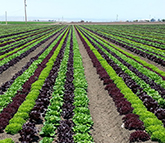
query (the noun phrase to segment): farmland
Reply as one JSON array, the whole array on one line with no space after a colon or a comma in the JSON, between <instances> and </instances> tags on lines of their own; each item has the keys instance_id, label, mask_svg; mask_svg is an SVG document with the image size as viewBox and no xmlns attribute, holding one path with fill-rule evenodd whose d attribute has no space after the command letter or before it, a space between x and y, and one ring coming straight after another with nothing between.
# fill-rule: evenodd
<instances>
[{"instance_id":1,"label":"farmland","mask_svg":"<svg viewBox=\"0 0 165 143\"><path fill-rule=\"evenodd\" d=\"M165 28L164 24L158 25L82 25L46 25L0 25L0 125L0 143L20 142L29 143L34 142L47 143L51 142L64 143L115 143L144 142L148 143L157 142L165 143L165 45Z\"/></svg>"}]
</instances>

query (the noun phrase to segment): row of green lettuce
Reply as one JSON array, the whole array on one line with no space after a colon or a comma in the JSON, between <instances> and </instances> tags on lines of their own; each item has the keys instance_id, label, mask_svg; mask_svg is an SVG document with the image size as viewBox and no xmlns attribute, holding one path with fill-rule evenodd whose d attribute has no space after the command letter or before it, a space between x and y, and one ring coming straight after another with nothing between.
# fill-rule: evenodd
<instances>
[{"instance_id":1,"label":"row of green lettuce","mask_svg":"<svg viewBox=\"0 0 165 143\"><path fill-rule=\"evenodd\" d=\"M43 36L40 37L39 35L39 38L36 38L29 42L24 45L23 45L18 48L14 49L14 50L9 52L5 54L0 56L0 59L2 59L4 60L1 60L0 65L1 66L7 63L11 60L17 57L18 56L19 56L23 53L27 51L33 47L40 43L52 35L61 30L61 28L54 31L53 29L53 31L49 33L45 32L47 33L42 33ZM12 54L13 53L15 54ZM10 55L11 54L13 55ZM11 56L8 56L9 55ZM6 57L7 56L9 57Z\"/></svg>"},{"instance_id":2,"label":"row of green lettuce","mask_svg":"<svg viewBox=\"0 0 165 143\"><path fill-rule=\"evenodd\" d=\"M54 46L59 40L66 31L65 29L50 46L39 56L37 60L33 62L29 68L20 76L16 79L15 80L8 90L2 95L0 95L0 113L11 101L12 103L12 98L16 95L17 91L22 89L22 85L33 75L38 66L37 65L41 63L43 60L50 52Z\"/></svg>"},{"instance_id":3,"label":"row of green lettuce","mask_svg":"<svg viewBox=\"0 0 165 143\"><path fill-rule=\"evenodd\" d=\"M74 96L74 101L73 105L75 106L74 112L73 121L75 124L75 125L73 128L74 134L75 132L74 139L75 143L85 143L83 142L89 143L93 143L94 141L90 133L90 130L93 124L92 118L88 107L89 103L89 100L87 96L87 86L88 86L85 75L82 59L79 49L78 43L77 40L75 33L75 31L73 31L73 51L74 55L73 59L74 63L73 62L74 72L74 79L73 81L75 89L74 92L75 98Z\"/></svg>"},{"instance_id":4,"label":"row of green lettuce","mask_svg":"<svg viewBox=\"0 0 165 143\"><path fill-rule=\"evenodd\" d=\"M14 41L14 46L9 46L11 45L4 46L4 48L9 47L9 49L12 48L16 47L19 45L15 45L15 44L22 43L22 41L26 44L20 46L17 48L15 48L15 49L0 56L0 59L2 59L8 56L8 55L12 55L11 54L19 51L24 48L25 48L37 41L40 40L46 36L50 34L54 33L54 30L50 30L52 31L47 31L37 35L30 37L29 37L26 39L24 39L21 41L15 42ZM27 47L26 51L29 49Z\"/></svg>"},{"instance_id":5,"label":"row of green lettuce","mask_svg":"<svg viewBox=\"0 0 165 143\"><path fill-rule=\"evenodd\" d=\"M164 40L156 39L156 36L155 39L148 37L149 36L138 35L134 33L128 33L125 28L124 30L118 29L113 29L113 28L108 26L104 26L103 28L103 25L100 29L102 28L103 31L104 29L107 33L111 33L112 35L128 39L129 40L136 41L136 42L144 44L145 43L146 45L159 47L161 48L165 48L165 44L164 46L163 42L164 44ZM136 33L136 28L135 31ZM159 42L161 43L156 43Z\"/></svg>"},{"instance_id":6,"label":"row of green lettuce","mask_svg":"<svg viewBox=\"0 0 165 143\"><path fill-rule=\"evenodd\" d=\"M63 97L65 88L64 87L66 77L67 67L68 60L69 56L70 43L71 33L69 33L68 39L66 45L64 53L64 56L61 62L60 67L58 73L58 75L56 79L55 84L53 88L53 92L50 101L50 105L49 105L44 118L45 121L43 125L42 129L40 133L40 135L44 136L44 138L39 142L44 143L49 143L53 141L54 140L53 137L55 136L56 130L59 125L59 121L61 120L61 114L62 110L61 108L63 104Z\"/></svg>"},{"instance_id":7,"label":"row of green lettuce","mask_svg":"<svg viewBox=\"0 0 165 143\"><path fill-rule=\"evenodd\" d=\"M110 25L106 26L102 25L95 25L91 27L94 28L94 27L98 29L98 28L103 30L106 31L110 31L119 33L120 32L125 34L132 35L135 37L136 37L149 40L154 41L161 42L159 43L164 43L164 42L163 38L165 33L164 33L162 29L165 27L162 25Z\"/></svg>"},{"instance_id":8,"label":"row of green lettuce","mask_svg":"<svg viewBox=\"0 0 165 143\"><path fill-rule=\"evenodd\" d=\"M0 46L0 53L5 51L11 48L15 48L15 47L25 43L29 41L31 41L38 37L42 36L43 35L52 32L50 31L54 31L60 27L55 27L51 29L49 29L47 28L38 30L36 31L27 32L25 35L25 33L17 35L13 35L15 36L11 38L10 36L7 40L6 38L4 39L3 40L4 41L3 44L7 43L6 44L8 45L2 46L1 45L0 43L1 48ZM2 39L0 40L2 41ZM10 43L11 42L13 43Z\"/></svg>"},{"instance_id":9,"label":"row of green lettuce","mask_svg":"<svg viewBox=\"0 0 165 143\"><path fill-rule=\"evenodd\" d=\"M162 105L163 107L165 104L165 99L162 98L160 94L156 90L152 89L151 88L149 84L148 84L143 80L136 75L136 74L129 70L129 69L113 56L106 50L100 45L95 41L96 40L102 44L113 52L125 61L130 64L140 72L148 77L152 80L154 80L157 84L163 86L161 87L165 88L165 81L158 75L154 72L151 71L132 59L124 55L115 49L111 46L105 43L99 39L94 36L96 35L88 34L91 35L90 40L95 44L111 59L120 67L121 67L123 71L127 73L135 82L143 88L146 93L158 102L158 104ZM92 38L96 39L94 40ZM85 33L84 34L87 36Z\"/></svg>"},{"instance_id":10,"label":"row of green lettuce","mask_svg":"<svg viewBox=\"0 0 165 143\"><path fill-rule=\"evenodd\" d=\"M124 82L121 77L118 76L114 70L106 61L93 46L87 39L80 31L78 28L78 31L86 42L99 61L102 66L106 71L110 77L114 82L119 89L121 90L121 93L123 93L125 98L130 102L132 107L134 108L133 113L139 115L140 120L144 122L145 130L151 135L151 139L155 141L165 142L165 129L163 125L162 121L161 121L156 117L154 113L149 112L143 104L143 103L139 98L139 97L132 92L130 88L128 88L126 84Z\"/></svg>"},{"instance_id":11,"label":"row of green lettuce","mask_svg":"<svg viewBox=\"0 0 165 143\"><path fill-rule=\"evenodd\" d=\"M90 29L96 32L112 39L119 42L127 45L131 47L144 52L148 54L156 56L156 57L161 59L164 60L165 60L165 57L161 57L164 56L165 56L165 54L163 50L155 48L155 47L150 46L146 45L130 40L120 37L116 36L113 35L104 31L105 32L101 31L97 30L97 32L94 28L93 30L90 26ZM140 49L141 47L143 49ZM158 54L160 55L155 55ZM140 48L138 48L139 46ZM154 54L155 53L157 54ZM161 55L163 56L160 56Z\"/></svg>"},{"instance_id":12,"label":"row of green lettuce","mask_svg":"<svg viewBox=\"0 0 165 143\"><path fill-rule=\"evenodd\" d=\"M52 56L49 60L47 64L46 62L46 67L44 68L39 76L39 78L31 85L31 89L29 93L26 97L25 101L22 103L17 112L14 116L9 122L9 124L5 129L6 132L8 133L15 134L20 130L21 130L24 123L26 123L27 118L28 117L24 118L25 116L22 117L22 114L30 113L31 109L34 107L35 103L35 101L39 95L40 91L40 90L42 87L52 68L62 46L67 35L68 31L68 29L64 36L60 42L60 43Z\"/></svg>"},{"instance_id":13,"label":"row of green lettuce","mask_svg":"<svg viewBox=\"0 0 165 143\"><path fill-rule=\"evenodd\" d=\"M129 57L131 57L131 58L135 60L133 61L138 61L139 63L145 67L148 67L152 69L155 73L159 73L160 75L165 76L165 72L161 70L157 67L151 64L147 63L147 62L140 59L140 57L134 55L125 51L126 50L123 50L120 48L110 43L104 39L96 35L89 31L88 32L89 34L94 35L98 39L104 42L105 43L107 43L104 45L108 45L114 48L122 53L123 53Z\"/></svg>"},{"instance_id":14,"label":"row of green lettuce","mask_svg":"<svg viewBox=\"0 0 165 143\"><path fill-rule=\"evenodd\" d=\"M82 62L82 60L77 41L74 30L73 32L73 51L74 55L73 57L74 79L73 81L75 89L74 92L74 101L73 105L75 106L74 113L74 115L72 119L75 125L74 124L73 130L75 134L73 135L74 141L76 143L85 143L83 142L89 143L93 143L93 139L91 135L89 134L90 132L91 127L93 124L89 109L88 108L89 100L87 96L87 87L88 85L85 77L84 70ZM48 108L45 118L45 122L41 132L39 133L45 136L41 142L39 143L51 143L54 139L55 135L55 131L59 125L59 121L63 119L60 118L62 110L61 108L63 104L63 97L65 88L64 88L66 76L67 68L67 64L69 56L69 50L70 44L70 40L67 42L66 49L64 54L64 58L61 63L59 73L58 71L58 76L55 83L54 88L53 86L54 91L52 95L52 99L50 100L51 104ZM69 37L68 39L70 39L70 36Z\"/></svg>"},{"instance_id":15,"label":"row of green lettuce","mask_svg":"<svg viewBox=\"0 0 165 143\"><path fill-rule=\"evenodd\" d=\"M43 31L49 30L54 28L59 26L54 26L56 27L53 26L51 27L47 27L39 28L32 30L27 31L24 33L19 33L15 35L15 34L8 35L7 37L4 37L0 39L0 45L3 43L7 43L13 40L14 39L18 40L19 39L22 37L22 38L32 34L39 33ZM18 30L17 32L19 32Z\"/></svg>"},{"instance_id":16,"label":"row of green lettuce","mask_svg":"<svg viewBox=\"0 0 165 143\"><path fill-rule=\"evenodd\" d=\"M2 36L3 37L5 38L10 37L12 38L12 36L17 35L23 33L27 33L27 32L36 30L45 28L46 27L53 27L54 25L53 26L45 25L1 25L0 28L1 34L0 32L0 36L3 40Z\"/></svg>"}]
</instances>

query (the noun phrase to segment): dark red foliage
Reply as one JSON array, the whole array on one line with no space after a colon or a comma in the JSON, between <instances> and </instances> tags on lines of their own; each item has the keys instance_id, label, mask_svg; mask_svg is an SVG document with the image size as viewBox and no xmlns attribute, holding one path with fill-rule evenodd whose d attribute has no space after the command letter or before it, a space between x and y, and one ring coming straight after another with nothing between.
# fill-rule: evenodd
<instances>
[{"instance_id":1,"label":"dark red foliage","mask_svg":"<svg viewBox=\"0 0 165 143\"><path fill-rule=\"evenodd\" d=\"M121 93L114 94L110 96L114 99L114 100L119 99L125 96L120 92Z\"/></svg>"},{"instance_id":2,"label":"dark red foliage","mask_svg":"<svg viewBox=\"0 0 165 143\"><path fill-rule=\"evenodd\" d=\"M64 103L62 107L62 113L61 114L64 119L69 119L73 117L74 113L73 114L73 109L76 107L70 103Z\"/></svg>"},{"instance_id":3,"label":"dark red foliage","mask_svg":"<svg viewBox=\"0 0 165 143\"><path fill-rule=\"evenodd\" d=\"M40 120L40 112L35 110L31 111L30 115L29 113L30 119L32 122L33 120L36 121Z\"/></svg>"},{"instance_id":4,"label":"dark red foliage","mask_svg":"<svg viewBox=\"0 0 165 143\"><path fill-rule=\"evenodd\" d=\"M13 115L16 111L16 109L12 108L7 108L7 107L3 109L3 113L10 113L8 114Z\"/></svg>"},{"instance_id":5,"label":"dark red foliage","mask_svg":"<svg viewBox=\"0 0 165 143\"><path fill-rule=\"evenodd\" d=\"M112 83L114 81L111 79L104 79L103 84L106 85Z\"/></svg>"},{"instance_id":6,"label":"dark red foliage","mask_svg":"<svg viewBox=\"0 0 165 143\"><path fill-rule=\"evenodd\" d=\"M123 106L120 108L118 108L118 113L119 111L120 115L124 115L129 113L133 113L132 112L134 108L130 106Z\"/></svg>"},{"instance_id":7,"label":"dark red foliage","mask_svg":"<svg viewBox=\"0 0 165 143\"><path fill-rule=\"evenodd\" d=\"M101 76L98 76L102 79L100 80L109 79L109 74L108 76L107 72L103 71L99 74Z\"/></svg>"},{"instance_id":8,"label":"dark red foliage","mask_svg":"<svg viewBox=\"0 0 165 143\"><path fill-rule=\"evenodd\" d=\"M115 87L117 86L113 83L108 83L110 84L106 85L105 90L108 90L109 91ZM106 79L104 80L108 80L110 79Z\"/></svg>"},{"instance_id":9,"label":"dark red foliage","mask_svg":"<svg viewBox=\"0 0 165 143\"><path fill-rule=\"evenodd\" d=\"M157 119L163 120L161 119L165 119L165 109L160 108L156 110L155 113L155 115L159 118Z\"/></svg>"},{"instance_id":10,"label":"dark red foliage","mask_svg":"<svg viewBox=\"0 0 165 143\"><path fill-rule=\"evenodd\" d=\"M8 113L1 113L0 116L0 120L3 118L7 119L11 119L13 117Z\"/></svg>"},{"instance_id":11,"label":"dark red foliage","mask_svg":"<svg viewBox=\"0 0 165 143\"><path fill-rule=\"evenodd\" d=\"M146 132L139 130L137 131L136 131L130 134L130 139L129 137L130 142L135 142L138 141L136 142L142 141L146 141L150 139L150 137Z\"/></svg>"},{"instance_id":12,"label":"dark red foliage","mask_svg":"<svg viewBox=\"0 0 165 143\"><path fill-rule=\"evenodd\" d=\"M118 107L116 108L120 108L124 106L131 106L131 103L127 101L123 101L116 105Z\"/></svg>"},{"instance_id":13,"label":"dark red foliage","mask_svg":"<svg viewBox=\"0 0 165 143\"><path fill-rule=\"evenodd\" d=\"M96 68L97 72L97 74L99 74L103 71L106 70L101 66L100 66Z\"/></svg>"},{"instance_id":14,"label":"dark red foliage","mask_svg":"<svg viewBox=\"0 0 165 143\"><path fill-rule=\"evenodd\" d=\"M108 90L108 92L110 95L111 96L115 95L120 93L120 89L116 87L113 88Z\"/></svg>"},{"instance_id":15,"label":"dark red foliage","mask_svg":"<svg viewBox=\"0 0 165 143\"><path fill-rule=\"evenodd\" d=\"M144 123L142 121L135 117L136 118L133 117L131 118L127 120L126 120L124 125L126 129L133 130L131 129L140 130L144 130L144 125L143 127Z\"/></svg>"},{"instance_id":16,"label":"dark red foliage","mask_svg":"<svg viewBox=\"0 0 165 143\"><path fill-rule=\"evenodd\" d=\"M6 120L6 118L1 118L0 121L0 126L2 127L6 127L6 124L7 126L9 122L10 121Z\"/></svg>"},{"instance_id":17,"label":"dark red foliage","mask_svg":"<svg viewBox=\"0 0 165 143\"><path fill-rule=\"evenodd\" d=\"M67 102L72 103L74 102L74 94L72 93L73 94L67 93L65 93L63 98L66 104Z\"/></svg>"},{"instance_id":18,"label":"dark red foliage","mask_svg":"<svg viewBox=\"0 0 165 143\"><path fill-rule=\"evenodd\" d=\"M64 121L60 121L60 126L59 126L57 131L59 140L58 143L73 143L74 142L73 139L73 133L72 128L74 125L73 121L71 120L62 120Z\"/></svg>"},{"instance_id":19,"label":"dark red foliage","mask_svg":"<svg viewBox=\"0 0 165 143\"><path fill-rule=\"evenodd\" d=\"M115 105L119 104L120 102L127 101L127 99L122 97L115 97L117 98L113 98L113 100L115 103Z\"/></svg>"},{"instance_id":20,"label":"dark red foliage","mask_svg":"<svg viewBox=\"0 0 165 143\"><path fill-rule=\"evenodd\" d=\"M143 103L149 111L154 112L159 108L159 106L157 102L155 100L154 102L149 100L145 100Z\"/></svg>"},{"instance_id":21,"label":"dark red foliage","mask_svg":"<svg viewBox=\"0 0 165 143\"><path fill-rule=\"evenodd\" d=\"M36 133L37 133L37 129L35 128L35 124L30 122L27 123L22 126L23 129L19 131L21 138L20 136L19 141L26 143L29 143L33 141Z\"/></svg>"},{"instance_id":22,"label":"dark red foliage","mask_svg":"<svg viewBox=\"0 0 165 143\"><path fill-rule=\"evenodd\" d=\"M117 107L118 112L122 115L130 113L132 113L133 109L133 107L131 107L131 103L127 101L123 100L125 101L122 101L116 105Z\"/></svg>"},{"instance_id":23,"label":"dark red foliage","mask_svg":"<svg viewBox=\"0 0 165 143\"><path fill-rule=\"evenodd\" d=\"M124 123L125 121L130 119L131 118L137 118L138 120L139 117L140 116L132 113L128 113L130 114L126 114L122 119Z\"/></svg>"},{"instance_id":24,"label":"dark red foliage","mask_svg":"<svg viewBox=\"0 0 165 143\"><path fill-rule=\"evenodd\" d=\"M9 120L8 120L5 118L0 118L0 133L3 133L3 131L8 124L9 124Z\"/></svg>"}]
</instances>

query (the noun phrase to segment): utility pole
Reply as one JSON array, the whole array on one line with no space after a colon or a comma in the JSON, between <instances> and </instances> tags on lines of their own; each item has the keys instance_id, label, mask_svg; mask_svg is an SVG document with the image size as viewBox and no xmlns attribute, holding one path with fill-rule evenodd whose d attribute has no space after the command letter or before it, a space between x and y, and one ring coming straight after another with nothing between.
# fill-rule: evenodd
<instances>
[{"instance_id":1,"label":"utility pole","mask_svg":"<svg viewBox=\"0 0 165 143\"><path fill-rule=\"evenodd\" d=\"M27 5L26 4L26 0L24 0L24 4L25 14L25 22L27 25L27 16L26 9Z\"/></svg>"},{"instance_id":2,"label":"utility pole","mask_svg":"<svg viewBox=\"0 0 165 143\"><path fill-rule=\"evenodd\" d=\"M118 21L118 13L116 16L116 21Z\"/></svg>"},{"instance_id":3,"label":"utility pole","mask_svg":"<svg viewBox=\"0 0 165 143\"><path fill-rule=\"evenodd\" d=\"M7 11L5 11L5 16L6 26L7 24Z\"/></svg>"}]
</instances>

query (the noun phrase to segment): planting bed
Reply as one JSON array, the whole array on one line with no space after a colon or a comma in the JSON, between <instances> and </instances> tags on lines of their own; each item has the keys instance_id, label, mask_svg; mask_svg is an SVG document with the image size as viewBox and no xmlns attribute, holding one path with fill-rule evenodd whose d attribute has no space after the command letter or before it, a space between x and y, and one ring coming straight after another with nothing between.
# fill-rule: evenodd
<instances>
[{"instance_id":1,"label":"planting bed","mask_svg":"<svg viewBox=\"0 0 165 143\"><path fill-rule=\"evenodd\" d=\"M0 37L0 139L0 143L20 142L29 143L34 142L47 143L51 142L64 143L115 143L144 142L148 143L157 142L165 142L165 88L164 53L165 43L164 30L162 25L157 26L157 30L154 29L155 25L120 26L78 25L73 26L61 25L38 26L35 25L30 27L23 26L19 27L9 27L10 33L6 28L0 27L3 31ZM142 58L136 57L133 52L144 57ZM144 26L148 29L143 30ZM140 50L147 53L139 52ZM152 32L148 35L151 30Z\"/></svg>"}]
</instances>

